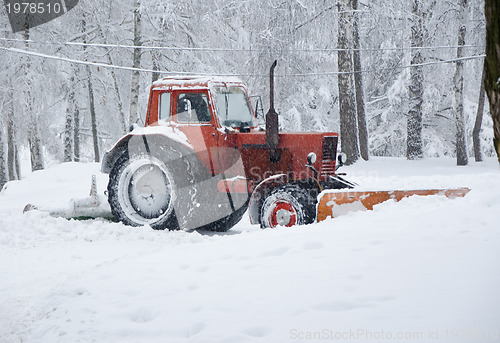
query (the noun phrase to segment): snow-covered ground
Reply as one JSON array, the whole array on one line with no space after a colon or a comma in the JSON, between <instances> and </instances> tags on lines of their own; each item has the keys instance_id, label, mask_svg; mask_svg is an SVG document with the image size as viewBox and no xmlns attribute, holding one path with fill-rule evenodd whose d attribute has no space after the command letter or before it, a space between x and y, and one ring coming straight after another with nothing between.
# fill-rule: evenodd
<instances>
[{"instance_id":1,"label":"snow-covered ground","mask_svg":"<svg viewBox=\"0 0 500 343\"><path fill-rule=\"evenodd\" d=\"M51 217L41 212L20 213L28 202L50 207L64 205L73 197L87 197L91 176L99 170L98 164L63 164L29 175L23 181L9 183L0 196L0 342L236 342L387 341L500 342L500 169L494 159L457 168L453 159L410 161L393 158L374 158L343 169L350 179L369 189L469 187L473 190L464 198L451 200L441 196L411 197L398 203L388 202L375 206L374 211L358 212L303 227L262 230L245 220L225 234L154 231L148 228L134 228L103 220L74 221ZM106 175L97 175L100 192L106 188Z\"/></svg>"}]
</instances>

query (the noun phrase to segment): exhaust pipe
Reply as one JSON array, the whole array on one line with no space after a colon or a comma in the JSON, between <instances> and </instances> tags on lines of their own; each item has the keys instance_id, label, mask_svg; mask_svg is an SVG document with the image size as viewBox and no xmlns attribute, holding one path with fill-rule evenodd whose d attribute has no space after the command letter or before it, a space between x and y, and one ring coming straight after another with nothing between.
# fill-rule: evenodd
<instances>
[{"instance_id":1,"label":"exhaust pipe","mask_svg":"<svg viewBox=\"0 0 500 343\"><path fill-rule=\"evenodd\" d=\"M266 123L266 145L269 150L270 148L270 161L277 163L280 159L280 154L277 148L279 141L279 136L278 115L275 110L274 105L274 70L278 62L275 60L270 69L270 108L265 117Z\"/></svg>"}]
</instances>

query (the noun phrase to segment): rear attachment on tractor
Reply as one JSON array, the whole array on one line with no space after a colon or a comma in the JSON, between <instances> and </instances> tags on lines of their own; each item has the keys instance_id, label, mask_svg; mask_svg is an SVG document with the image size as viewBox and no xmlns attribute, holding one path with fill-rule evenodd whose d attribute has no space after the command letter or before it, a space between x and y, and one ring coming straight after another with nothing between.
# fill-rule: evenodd
<instances>
[{"instance_id":1,"label":"rear attachment on tractor","mask_svg":"<svg viewBox=\"0 0 500 343\"><path fill-rule=\"evenodd\" d=\"M92 182L90 191L88 197L80 199L72 199L68 207L60 208L55 208L43 207L31 204L27 204L24 208L23 213L36 210L48 213L54 217L60 217L68 219L86 219L99 218L114 219L112 214L106 197L98 194L97 187L96 176L92 174Z\"/></svg>"}]
</instances>

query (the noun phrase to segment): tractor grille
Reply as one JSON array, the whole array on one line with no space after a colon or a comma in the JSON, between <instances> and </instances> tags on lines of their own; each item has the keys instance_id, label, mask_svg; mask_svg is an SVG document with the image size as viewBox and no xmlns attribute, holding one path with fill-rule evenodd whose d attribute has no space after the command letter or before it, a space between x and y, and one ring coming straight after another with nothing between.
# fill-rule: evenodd
<instances>
[{"instance_id":1,"label":"tractor grille","mask_svg":"<svg viewBox=\"0 0 500 343\"><path fill-rule=\"evenodd\" d=\"M324 177L335 174L335 170L337 149L337 142L338 138L335 136L323 136L322 155L322 162L320 176Z\"/></svg>"}]
</instances>

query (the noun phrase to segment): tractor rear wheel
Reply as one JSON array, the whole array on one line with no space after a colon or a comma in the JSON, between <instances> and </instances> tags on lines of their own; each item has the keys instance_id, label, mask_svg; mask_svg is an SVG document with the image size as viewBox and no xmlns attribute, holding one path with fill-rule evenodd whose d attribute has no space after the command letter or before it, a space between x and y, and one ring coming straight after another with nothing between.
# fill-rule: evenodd
<instances>
[{"instance_id":1,"label":"tractor rear wheel","mask_svg":"<svg viewBox=\"0 0 500 343\"><path fill-rule=\"evenodd\" d=\"M316 209L316 201L307 191L307 190L296 185L285 185L273 189L266 197L262 205L260 213L260 222L262 228L271 228L279 226L292 227L290 226L308 224L314 222Z\"/></svg>"},{"instance_id":2,"label":"tractor rear wheel","mask_svg":"<svg viewBox=\"0 0 500 343\"><path fill-rule=\"evenodd\" d=\"M110 173L108 188L108 199L113 215L124 224L134 226L150 225L154 229L179 229L174 209L174 204L176 197L174 179L165 164L155 157L148 155L142 155L129 158L127 154L123 154L116 162Z\"/></svg>"}]
</instances>

